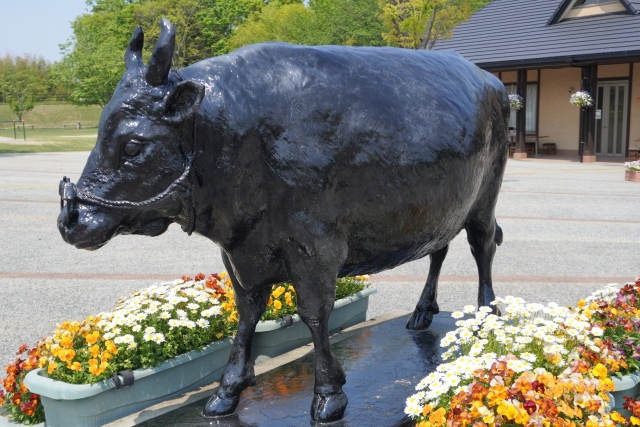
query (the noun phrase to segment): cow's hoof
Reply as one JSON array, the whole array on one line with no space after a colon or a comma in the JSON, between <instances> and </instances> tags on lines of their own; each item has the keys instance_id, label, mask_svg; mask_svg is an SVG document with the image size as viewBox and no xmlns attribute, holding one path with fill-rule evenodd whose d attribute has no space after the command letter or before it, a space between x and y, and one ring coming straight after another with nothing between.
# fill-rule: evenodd
<instances>
[{"instance_id":1,"label":"cow's hoof","mask_svg":"<svg viewBox=\"0 0 640 427\"><path fill-rule=\"evenodd\" d=\"M434 314L430 311L426 310L424 311L420 311L416 309L412 314L405 327L410 330L423 330L428 329L432 322Z\"/></svg>"},{"instance_id":2,"label":"cow's hoof","mask_svg":"<svg viewBox=\"0 0 640 427\"><path fill-rule=\"evenodd\" d=\"M228 415L233 413L237 407L239 403L239 397L231 398L224 398L217 395L213 395L209 400L205 406L203 410L203 416L207 418L213 418Z\"/></svg>"},{"instance_id":3,"label":"cow's hoof","mask_svg":"<svg viewBox=\"0 0 640 427\"><path fill-rule=\"evenodd\" d=\"M311 417L313 421L322 422L329 422L339 420L343 417L348 401L347 395L342 392L336 394L322 395L315 392L311 408Z\"/></svg>"}]
</instances>

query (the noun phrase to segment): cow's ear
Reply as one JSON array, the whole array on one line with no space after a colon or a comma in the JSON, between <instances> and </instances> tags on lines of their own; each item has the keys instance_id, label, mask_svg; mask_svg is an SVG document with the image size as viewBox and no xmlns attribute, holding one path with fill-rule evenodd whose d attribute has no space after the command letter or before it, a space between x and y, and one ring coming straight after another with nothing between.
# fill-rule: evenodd
<instances>
[{"instance_id":1,"label":"cow's ear","mask_svg":"<svg viewBox=\"0 0 640 427\"><path fill-rule=\"evenodd\" d=\"M176 85L172 93L168 96L164 111L164 120L173 125L177 125L188 119L198 111L205 92L204 86L191 81L183 81Z\"/></svg>"}]
</instances>

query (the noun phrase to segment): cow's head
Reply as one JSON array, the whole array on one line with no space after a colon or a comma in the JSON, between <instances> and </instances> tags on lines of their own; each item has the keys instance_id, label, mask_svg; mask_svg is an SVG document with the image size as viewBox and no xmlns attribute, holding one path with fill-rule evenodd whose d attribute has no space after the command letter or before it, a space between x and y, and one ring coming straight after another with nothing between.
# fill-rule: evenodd
<instances>
[{"instance_id":1,"label":"cow's head","mask_svg":"<svg viewBox=\"0 0 640 427\"><path fill-rule=\"evenodd\" d=\"M160 36L146 68L142 62L143 32L139 26L134 33L125 54L126 71L101 115L97 141L77 185L64 178L60 184L61 210L58 220L59 231L65 241L82 249L96 249L107 243L109 239L118 234L140 234L155 236L164 232L170 224L178 218L186 231L192 232L193 226L189 179L195 115L204 96L204 86L190 81L183 81L178 72L170 71L175 40L175 30L168 20L162 19Z\"/></svg>"}]
</instances>

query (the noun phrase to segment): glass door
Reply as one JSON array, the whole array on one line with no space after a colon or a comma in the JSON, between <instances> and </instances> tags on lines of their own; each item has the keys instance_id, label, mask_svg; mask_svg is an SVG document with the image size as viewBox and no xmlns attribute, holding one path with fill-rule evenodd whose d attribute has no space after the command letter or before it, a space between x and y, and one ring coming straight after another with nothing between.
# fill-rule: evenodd
<instances>
[{"instance_id":1,"label":"glass door","mask_svg":"<svg viewBox=\"0 0 640 427\"><path fill-rule=\"evenodd\" d=\"M626 146L626 142L628 91L628 82L608 82L606 83L599 83L596 98L596 155L601 156L624 156Z\"/></svg>"}]
</instances>

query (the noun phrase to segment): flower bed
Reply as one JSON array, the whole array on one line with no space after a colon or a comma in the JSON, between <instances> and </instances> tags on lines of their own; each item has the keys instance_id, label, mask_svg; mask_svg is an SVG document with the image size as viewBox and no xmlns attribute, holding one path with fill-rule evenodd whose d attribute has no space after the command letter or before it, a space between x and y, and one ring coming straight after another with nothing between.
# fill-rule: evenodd
<instances>
[{"instance_id":1,"label":"flower bed","mask_svg":"<svg viewBox=\"0 0 640 427\"><path fill-rule=\"evenodd\" d=\"M491 314L489 309L482 307L476 312L474 307L466 307L467 314L476 313L472 318L463 319L465 313L457 312L451 315L462 320L457 321L458 328L443 338L441 345L449 349L442 355L445 362L416 386L417 392L407 400L405 411L419 427L461 426L483 427L492 426L626 427L640 424L640 402L635 401L638 391L637 362L640 358L640 347L636 341L640 324L640 280L634 285L627 285L620 290L610 287L595 293L576 308L564 308L554 305L527 304L519 298L498 299L496 303L505 304L502 318ZM630 388L613 399L609 393L622 386ZM610 375L618 375L613 381Z\"/></svg>"},{"instance_id":2,"label":"flower bed","mask_svg":"<svg viewBox=\"0 0 640 427\"><path fill-rule=\"evenodd\" d=\"M0 404L4 403L14 420L24 423L34 423L42 420L42 406L39 401L59 399L60 389L47 396L32 395L27 389L23 380L28 372L39 366L41 370L30 375L35 388L58 381L75 399L84 399L115 387L111 375L124 370L134 370L134 378L141 379L172 366L195 360L215 347L218 354L214 358L221 363L206 362L206 367L188 368L197 373L198 378L182 373L177 376L185 380L176 381L175 373L172 382L179 383L176 388L170 383L159 388L156 375L149 392L141 392L140 382L136 382L136 396L123 397L131 392L119 392L116 399L122 408L110 410L95 422L85 418L72 423L62 415L50 415L50 425L96 425L122 416L174 395L219 379L229 353L230 338L224 338L234 334L238 320L232 286L226 273L212 275L208 278L199 273L193 281L188 276L174 282L156 285L132 294L130 298L120 300L113 312L92 316L81 322L64 322L52 337L44 339L29 354L26 360L7 367L8 376L4 383L8 394L0 393ZM288 284L274 285L264 319L276 319L296 311L295 288ZM372 292L365 276L338 280L337 295L356 294L349 297L355 301L364 298L362 290ZM95 403L89 403L86 411L90 412ZM357 317L361 322L366 314L360 313ZM85 384L79 388L70 384ZM350 316L346 322L355 320Z\"/></svg>"}]
</instances>

